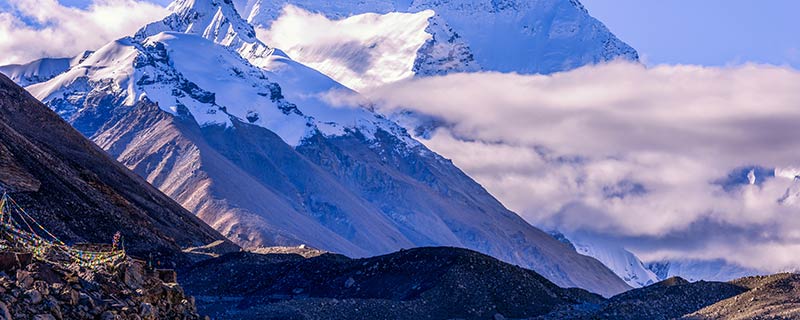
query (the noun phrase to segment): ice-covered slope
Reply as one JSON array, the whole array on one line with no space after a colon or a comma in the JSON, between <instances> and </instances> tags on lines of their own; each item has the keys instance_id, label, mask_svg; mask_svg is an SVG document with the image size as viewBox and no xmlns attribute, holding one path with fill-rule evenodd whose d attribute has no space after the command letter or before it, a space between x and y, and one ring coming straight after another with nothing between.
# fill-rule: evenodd
<instances>
[{"instance_id":1,"label":"ice-covered slope","mask_svg":"<svg viewBox=\"0 0 800 320\"><path fill-rule=\"evenodd\" d=\"M318 72L290 59L277 50L259 60L261 69L242 57L242 46L210 36L219 19L203 20L205 16L196 12L224 13L230 26L243 25L228 1L197 0L189 10L179 10L164 21L151 24L134 36L111 42L80 64L46 82L30 86L29 90L116 158L230 238L243 246L305 244L354 256L372 255L415 246L440 245L470 248L533 269L564 287L577 286L609 296L629 287L598 261L581 255L526 222L505 207L449 161L424 148L396 124L360 106L330 106L317 96L331 89L348 90ZM222 28L233 33L223 39L237 38L241 29Z\"/></svg>"},{"instance_id":2,"label":"ice-covered slope","mask_svg":"<svg viewBox=\"0 0 800 320\"><path fill-rule=\"evenodd\" d=\"M642 261L633 253L625 249L615 242L593 236L580 232L573 233L568 236L558 231L550 231L549 233L555 238L571 247L578 253L595 258L604 264L629 285L635 288L646 286L662 280L652 270L648 269Z\"/></svg>"},{"instance_id":3,"label":"ice-covered slope","mask_svg":"<svg viewBox=\"0 0 800 320\"><path fill-rule=\"evenodd\" d=\"M632 287L641 287L649 285L662 280L642 263L642 262L636 255L615 243L584 235L576 235L569 238L578 253L595 258L600 261Z\"/></svg>"},{"instance_id":4,"label":"ice-covered slope","mask_svg":"<svg viewBox=\"0 0 800 320\"><path fill-rule=\"evenodd\" d=\"M605 265L621 278L629 285L636 288L645 286L674 277L680 277L692 281L728 281L743 277L766 274L761 271L744 267L718 259L709 260L689 259L668 259L657 261L643 262L633 253L622 247L614 241L579 232L566 235L556 231L551 231L552 235L561 241L575 248L578 253L595 258Z\"/></svg>"},{"instance_id":5,"label":"ice-covered slope","mask_svg":"<svg viewBox=\"0 0 800 320\"><path fill-rule=\"evenodd\" d=\"M647 263L647 267L657 275L659 279L663 280L672 277L681 277L691 281L698 281L702 280L709 281L728 281L743 277L767 274L764 272L729 263L721 259L709 260L675 259Z\"/></svg>"},{"instance_id":6,"label":"ice-covered slope","mask_svg":"<svg viewBox=\"0 0 800 320\"><path fill-rule=\"evenodd\" d=\"M381 0L360 1L280 0L276 1L254 0L242 1L236 4L247 13L248 20L259 30L259 36L285 50L298 61L310 64L348 86L362 88L374 82L377 74L383 75L378 84L399 80L399 75L427 75L478 70L525 73L551 73L616 59L639 60L635 50L617 38L600 22L589 15L585 8L576 0L553 0L533 1L511 0L409 0L403 1ZM360 57L367 69L352 68L354 57ZM383 64L373 64L369 57L382 57ZM414 35L397 38L398 34ZM407 49L418 47L416 52ZM399 46L406 50L396 50Z\"/></svg>"},{"instance_id":7,"label":"ice-covered slope","mask_svg":"<svg viewBox=\"0 0 800 320\"><path fill-rule=\"evenodd\" d=\"M72 58L43 58L24 64L19 64L0 66L0 73L2 73L21 86L27 86L49 80L85 60L92 52L86 51Z\"/></svg>"}]
</instances>

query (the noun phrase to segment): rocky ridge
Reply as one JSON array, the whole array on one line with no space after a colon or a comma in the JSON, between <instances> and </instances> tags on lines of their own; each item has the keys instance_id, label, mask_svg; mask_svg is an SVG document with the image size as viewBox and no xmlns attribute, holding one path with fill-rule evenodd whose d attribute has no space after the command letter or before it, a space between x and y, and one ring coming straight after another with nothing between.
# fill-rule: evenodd
<instances>
[{"instance_id":1,"label":"rocky ridge","mask_svg":"<svg viewBox=\"0 0 800 320\"><path fill-rule=\"evenodd\" d=\"M216 318L235 319L445 319L453 318L480 319L503 317L522 318L546 314L559 308L575 305L599 303L603 300L600 296L581 289L562 289L533 271L511 265L470 250L445 247L430 247L405 250L382 256L360 259L353 259L330 253L306 258L298 254L259 254L247 252L232 253L199 263L186 272L187 276L182 282L188 292L196 296L200 310Z\"/></svg>"},{"instance_id":2,"label":"rocky ridge","mask_svg":"<svg viewBox=\"0 0 800 320\"><path fill-rule=\"evenodd\" d=\"M200 312L221 319L350 319L357 318L380 319L536 319L543 320L566 319L794 319L800 316L800 274L788 274L743 278L729 282L691 282L675 277L641 288L631 290L608 299L577 289L559 288L533 271L507 264L473 251L444 247L417 248L371 258L353 259L312 249L283 247L261 249L264 254L249 252L231 253L199 263L190 269L182 283L189 293L196 295Z\"/></svg>"}]
</instances>

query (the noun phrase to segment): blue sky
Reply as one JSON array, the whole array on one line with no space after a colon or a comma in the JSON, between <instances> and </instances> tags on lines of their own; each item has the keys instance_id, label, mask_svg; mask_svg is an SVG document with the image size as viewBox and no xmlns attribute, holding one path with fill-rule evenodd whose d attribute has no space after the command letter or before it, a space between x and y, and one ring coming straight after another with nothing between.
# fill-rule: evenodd
<instances>
[{"instance_id":1,"label":"blue sky","mask_svg":"<svg viewBox=\"0 0 800 320\"><path fill-rule=\"evenodd\" d=\"M695 64L720 66L752 62L788 65L800 70L800 18L800 1L790 0L766 0L760 1L736 0L581 0L592 15L602 21L620 38L638 50L648 64Z\"/></svg>"}]
</instances>

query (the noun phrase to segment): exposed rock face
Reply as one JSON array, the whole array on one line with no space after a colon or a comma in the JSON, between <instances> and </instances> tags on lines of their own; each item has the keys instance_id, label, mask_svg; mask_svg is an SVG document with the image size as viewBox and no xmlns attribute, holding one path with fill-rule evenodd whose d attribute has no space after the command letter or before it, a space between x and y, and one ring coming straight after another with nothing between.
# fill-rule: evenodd
<instances>
[{"instance_id":1,"label":"exposed rock face","mask_svg":"<svg viewBox=\"0 0 800 320\"><path fill-rule=\"evenodd\" d=\"M464 72L473 72L480 71L481 69L467 43L462 39L460 35L451 28L441 16L435 15L428 20L429 24L425 31L432 36L419 48L412 70L416 76L428 76L443 75L451 73Z\"/></svg>"},{"instance_id":2,"label":"exposed rock face","mask_svg":"<svg viewBox=\"0 0 800 320\"><path fill-rule=\"evenodd\" d=\"M262 247L256 248L249 250L251 252L264 255L271 254L283 254L287 255L294 254L299 255L305 258L310 258L319 256L325 254L330 253L325 251L308 247L304 245L294 247Z\"/></svg>"},{"instance_id":3,"label":"exposed rock face","mask_svg":"<svg viewBox=\"0 0 800 320\"><path fill-rule=\"evenodd\" d=\"M153 272L145 271L143 264L127 259L116 265L89 270L80 268L67 268L47 263L35 262L22 269L12 270L10 274L0 273L0 319L6 320L17 319L141 319L147 320L164 319L200 319L195 307L193 298L186 295L178 284L162 282Z\"/></svg>"},{"instance_id":4,"label":"exposed rock face","mask_svg":"<svg viewBox=\"0 0 800 320\"><path fill-rule=\"evenodd\" d=\"M235 9L230 0L177 0L170 4L169 8L173 13L162 20L148 24L138 31L135 37L141 40L164 31L175 31L198 34L214 42L234 50L257 66L262 66L267 63L269 56L273 54L273 49L257 40L252 26L246 23Z\"/></svg>"},{"instance_id":5,"label":"exposed rock face","mask_svg":"<svg viewBox=\"0 0 800 320\"><path fill-rule=\"evenodd\" d=\"M126 247L132 254L144 257L152 253L165 263L181 260L180 247L204 244L225 238L123 166L109 157L105 152L72 128L57 115L7 78L0 75L0 187L9 192L36 219L48 229L67 243L84 242L110 243L115 232L120 231L126 240Z\"/></svg>"},{"instance_id":6,"label":"exposed rock face","mask_svg":"<svg viewBox=\"0 0 800 320\"><path fill-rule=\"evenodd\" d=\"M274 254L234 253L201 263L189 270L183 282L188 292L197 296L201 310L219 318L234 319L441 319L486 319L502 317L521 318L546 314L558 308L587 303L598 303L603 300L600 296L578 289L561 289L533 271L510 265L470 250L443 247L410 249L383 256L356 260L329 253L307 259L295 254Z\"/></svg>"}]
</instances>

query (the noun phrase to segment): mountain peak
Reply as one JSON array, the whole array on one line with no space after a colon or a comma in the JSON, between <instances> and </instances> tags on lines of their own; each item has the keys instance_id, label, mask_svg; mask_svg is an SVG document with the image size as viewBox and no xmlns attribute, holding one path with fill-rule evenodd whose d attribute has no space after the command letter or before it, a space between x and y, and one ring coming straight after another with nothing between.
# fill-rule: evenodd
<instances>
[{"instance_id":1,"label":"mountain peak","mask_svg":"<svg viewBox=\"0 0 800 320\"><path fill-rule=\"evenodd\" d=\"M268 46L256 38L256 34L252 26L240 16L231 0L176 0L168 6L173 13L159 21L148 24L139 30L134 37L139 41L162 32L178 32L199 35L218 44L237 52L256 66L262 66L268 63L268 57L274 53L274 49Z\"/></svg>"}]
</instances>

